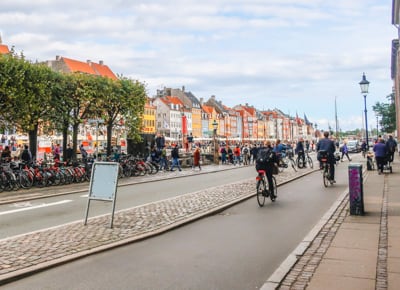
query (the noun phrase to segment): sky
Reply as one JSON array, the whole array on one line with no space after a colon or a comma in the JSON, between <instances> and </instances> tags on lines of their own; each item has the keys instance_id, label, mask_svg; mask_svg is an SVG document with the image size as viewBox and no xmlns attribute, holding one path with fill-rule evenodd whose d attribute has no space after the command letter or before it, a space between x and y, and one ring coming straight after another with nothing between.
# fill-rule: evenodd
<instances>
[{"instance_id":1,"label":"sky","mask_svg":"<svg viewBox=\"0 0 400 290\"><path fill-rule=\"evenodd\" d=\"M391 23L391 0L204 0L200 1L194 0L107 0L0 0L0 33L3 44L13 47L17 53L23 52L27 59L34 61L54 60L57 55L82 61L90 60L95 62L104 61L114 73L145 83L148 96L154 96L157 90L165 87L182 88L193 93L197 98L207 100L213 95L224 104L230 107L240 104L249 104L260 110L278 109L292 116L305 117L322 129L335 128L335 99L339 130L345 131L364 127L364 98L361 93L359 83L364 72L370 84L367 100L368 128L376 128L376 117L371 107L377 102L388 102L386 96L392 93L391 66L391 40L398 37L397 30Z\"/></svg>"}]
</instances>

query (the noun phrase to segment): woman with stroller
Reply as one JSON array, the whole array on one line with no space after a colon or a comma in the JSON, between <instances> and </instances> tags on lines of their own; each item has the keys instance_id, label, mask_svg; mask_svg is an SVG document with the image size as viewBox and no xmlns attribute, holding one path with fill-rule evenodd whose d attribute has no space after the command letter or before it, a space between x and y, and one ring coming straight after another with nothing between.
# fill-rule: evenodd
<instances>
[{"instance_id":1,"label":"woman with stroller","mask_svg":"<svg viewBox=\"0 0 400 290\"><path fill-rule=\"evenodd\" d=\"M375 154L375 157L378 169L378 174L382 174L383 172L384 165L386 164L386 160L388 152L387 153L387 148L382 138L381 137L375 145L374 144L373 150Z\"/></svg>"}]
</instances>

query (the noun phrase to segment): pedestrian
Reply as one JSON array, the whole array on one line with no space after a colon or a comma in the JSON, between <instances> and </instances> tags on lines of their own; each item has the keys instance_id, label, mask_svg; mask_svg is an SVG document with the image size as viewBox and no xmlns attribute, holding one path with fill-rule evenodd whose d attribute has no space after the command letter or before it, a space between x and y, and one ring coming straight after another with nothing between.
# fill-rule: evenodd
<instances>
[{"instance_id":1,"label":"pedestrian","mask_svg":"<svg viewBox=\"0 0 400 290\"><path fill-rule=\"evenodd\" d=\"M80 147L79 147L83 162L84 160L85 162L88 156L88 154L84 147L83 143L81 143Z\"/></svg>"},{"instance_id":2,"label":"pedestrian","mask_svg":"<svg viewBox=\"0 0 400 290\"><path fill-rule=\"evenodd\" d=\"M201 152L199 147L196 147L193 153L193 163L192 168L194 171L195 167L198 167L200 171L201 170L201 166L200 162Z\"/></svg>"},{"instance_id":3,"label":"pedestrian","mask_svg":"<svg viewBox=\"0 0 400 290\"><path fill-rule=\"evenodd\" d=\"M16 149L14 156L18 159L20 159L23 149L22 145L20 144L19 144Z\"/></svg>"},{"instance_id":4,"label":"pedestrian","mask_svg":"<svg viewBox=\"0 0 400 290\"><path fill-rule=\"evenodd\" d=\"M250 152L248 147L247 144L245 144L242 149L243 164L245 165L249 165L250 157Z\"/></svg>"},{"instance_id":5,"label":"pedestrian","mask_svg":"<svg viewBox=\"0 0 400 290\"><path fill-rule=\"evenodd\" d=\"M336 146L333 140L329 139L329 132L325 130L324 134L324 138L320 140L317 144L316 149L318 153L317 157L320 162L320 153L319 151L323 151L327 153L327 161L330 166L329 165L330 171L330 180L334 183L336 183L335 178L335 157L334 155L336 150ZM320 164L320 168L322 167L321 162Z\"/></svg>"},{"instance_id":6,"label":"pedestrian","mask_svg":"<svg viewBox=\"0 0 400 290\"><path fill-rule=\"evenodd\" d=\"M156 138L155 141L157 149L160 150L165 147L165 137L162 135L164 134L158 133Z\"/></svg>"},{"instance_id":7,"label":"pedestrian","mask_svg":"<svg viewBox=\"0 0 400 290\"><path fill-rule=\"evenodd\" d=\"M167 153L165 146L161 149L160 156L160 170L168 170Z\"/></svg>"},{"instance_id":8,"label":"pedestrian","mask_svg":"<svg viewBox=\"0 0 400 290\"><path fill-rule=\"evenodd\" d=\"M384 140L381 138L379 138L377 143L374 145L373 150L375 154L375 157L378 169L378 174L379 174L383 173L383 169L386 162L387 154L387 148L385 144L384 145Z\"/></svg>"},{"instance_id":9,"label":"pedestrian","mask_svg":"<svg viewBox=\"0 0 400 290\"><path fill-rule=\"evenodd\" d=\"M222 146L220 151L221 155L221 160L222 164L226 164L227 158L227 151L225 147L226 146Z\"/></svg>"},{"instance_id":10,"label":"pedestrian","mask_svg":"<svg viewBox=\"0 0 400 290\"><path fill-rule=\"evenodd\" d=\"M238 164L239 166L241 162L240 160L241 156L241 151L239 145L238 143L235 148L233 152L234 156L234 165Z\"/></svg>"},{"instance_id":11,"label":"pedestrian","mask_svg":"<svg viewBox=\"0 0 400 290\"><path fill-rule=\"evenodd\" d=\"M71 144L69 144L68 143L67 148L65 152L65 161L68 163L70 163L73 157L73 150Z\"/></svg>"},{"instance_id":12,"label":"pedestrian","mask_svg":"<svg viewBox=\"0 0 400 290\"><path fill-rule=\"evenodd\" d=\"M342 153L341 160L343 163L343 158L345 154L346 156L348 160L348 161L352 161L350 157L349 156L348 152L347 141L345 141L343 145L340 150L341 150Z\"/></svg>"},{"instance_id":13,"label":"pedestrian","mask_svg":"<svg viewBox=\"0 0 400 290\"><path fill-rule=\"evenodd\" d=\"M57 143L55 147L54 146L53 155L54 160L60 160L60 144Z\"/></svg>"},{"instance_id":14,"label":"pedestrian","mask_svg":"<svg viewBox=\"0 0 400 290\"><path fill-rule=\"evenodd\" d=\"M24 149L21 154L21 159L24 163L29 164L32 162L32 155L30 150L29 149L28 145L24 145Z\"/></svg>"},{"instance_id":15,"label":"pedestrian","mask_svg":"<svg viewBox=\"0 0 400 290\"><path fill-rule=\"evenodd\" d=\"M178 167L179 171L182 171L179 161L179 150L178 145L177 143L173 149L172 149L171 153L172 161L172 165L170 171L174 171L173 169L175 166Z\"/></svg>"},{"instance_id":16,"label":"pedestrian","mask_svg":"<svg viewBox=\"0 0 400 290\"><path fill-rule=\"evenodd\" d=\"M257 148L256 144L253 144L252 148L250 149L251 159L251 164L255 164L255 162L257 155L258 148Z\"/></svg>"},{"instance_id":17,"label":"pedestrian","mask_svg":"<svg viewBox=\"0 0 400 290\"><path fill-rule=\"evenodd\" d=\"M397 146L397 144L396 140L394 140L392 135L389 135L387 142L386 140L386 145L389 158L389 162L393 162L394 158L394 154Z\"/></svg>"},{"instance_id":18,"label":"pedestrian","mask_svg":"<svg viewBox=\"0 0 400 290\"><path fill-rule=\"evenodd\" d=\"M1 161L4 162L10 162L11 160L11 152L9 146L5 146L5 147L1 154Z\"/></svg>"}]
</instances>

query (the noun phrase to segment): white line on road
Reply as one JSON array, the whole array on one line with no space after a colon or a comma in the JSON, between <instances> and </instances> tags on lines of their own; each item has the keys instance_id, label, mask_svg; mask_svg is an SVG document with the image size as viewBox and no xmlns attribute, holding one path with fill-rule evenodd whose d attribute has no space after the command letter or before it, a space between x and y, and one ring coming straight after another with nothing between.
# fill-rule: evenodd
<instances>
[{"instance_id":1,"label":"white line on road","mask_svg":"<svg viewBox=\"0 0 400 290\"><path fill-rule=\"evenodd\" d=\"M40 208L52 206L53 206L62 204L74 201L72 200L62 200L62 201L51 203L44 203L39 205L22 208L1 212L0 211L0 215L3 215L15 213L23 211L25 211Z\"/></svg>"}]
</instances>

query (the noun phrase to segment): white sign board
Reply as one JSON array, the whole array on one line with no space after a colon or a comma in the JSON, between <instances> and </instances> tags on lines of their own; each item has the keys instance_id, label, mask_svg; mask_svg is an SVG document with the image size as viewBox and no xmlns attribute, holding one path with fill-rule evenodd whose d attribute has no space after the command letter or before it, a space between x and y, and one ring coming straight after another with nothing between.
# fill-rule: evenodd
<instances>
[{"instance_id":1,"label":"white sign board","mask_svg":"<svg viewBox=\"0 0 400 290\"><path fill-rule=\"evenodd\" d=\"M113 201L112 211L111 226L112 229L115 206L117 187L118 183L118 179L119 163L115 162L97 162L96 160L93 164L89 189L87 209L86 211L85 226L87 223L88 214L89 210L90 202L92 200Z\"/></svg>"}]
</instances>

